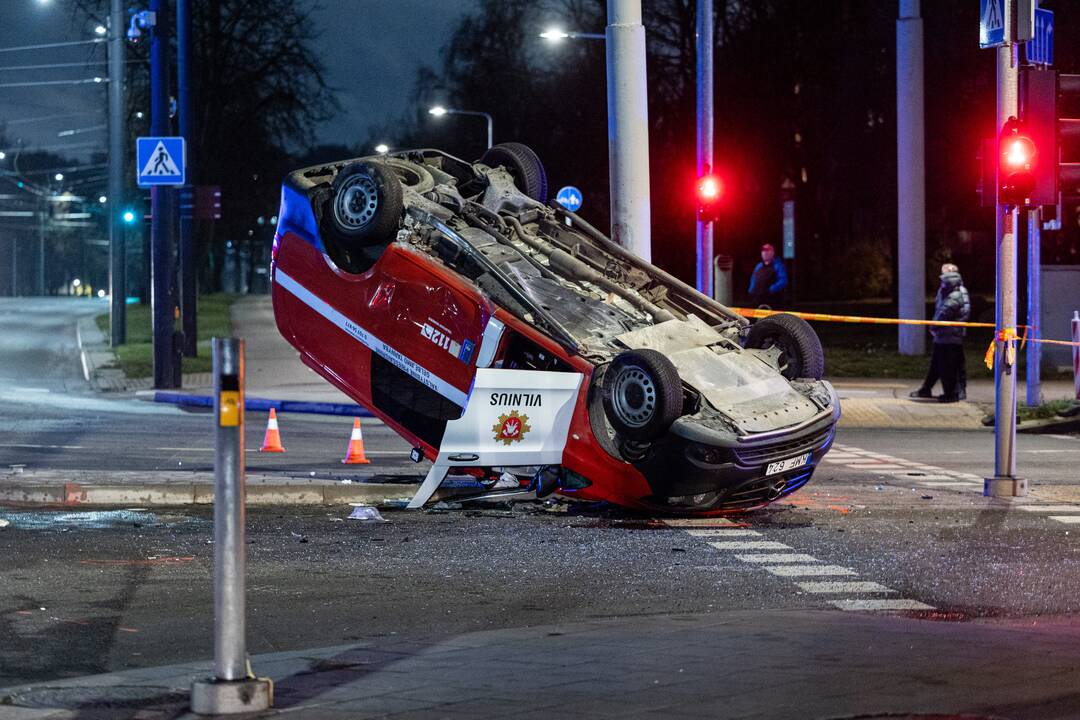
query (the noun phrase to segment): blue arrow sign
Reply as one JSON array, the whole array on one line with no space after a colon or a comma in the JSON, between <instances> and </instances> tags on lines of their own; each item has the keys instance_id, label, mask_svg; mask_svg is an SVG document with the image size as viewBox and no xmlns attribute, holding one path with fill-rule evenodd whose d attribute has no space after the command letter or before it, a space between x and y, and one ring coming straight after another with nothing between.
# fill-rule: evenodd
<instances>
[{"instance_id":1,"label":"blue arrow sign","mask_svg":"<svg viewBox=\"0 0 1080 720\"><path fill-rule=\"evenodd\" d=\"M143 187L159 185L185 185L185 167L186 148L184 137L138 137L136 145L136 165L138 186Z\"/></svg>"},{"instance_id":2,"label":"blue arrow sign","mask_svg":"<svg viewBox=\"0 0 1080 720\"><path fill-rule=\"evenodd\" d=\"M583 196L579 189L573 186L565 186L559 190L555 200L569 211L575 212L583 205Z\"/></svg>"},{"instance_id":3,"label":"blue arrow sign","mask_svg":"<svg viewBox=\"0 0 1080 720\"><path fill-rule=\"evenodd\" d=\"M1035 24L1033 38L1025 44L1026 59L1031 63L1048 66L1053 64L1054 15L1052 11L1040 7L1035 9Z\"/></svg>"},{"instance_id":4,"label":"blue arrow sign","mask_svg":"<svg viewBox=\"0 0 1080 720\"><path fill-rule=\"evenodd\" d=\"M1006 44L1005 24L1006 10L1006 0L980 0L980 19L979 38L980 48L989 48L1002 46Z\"/></svg>"}]
</instances>

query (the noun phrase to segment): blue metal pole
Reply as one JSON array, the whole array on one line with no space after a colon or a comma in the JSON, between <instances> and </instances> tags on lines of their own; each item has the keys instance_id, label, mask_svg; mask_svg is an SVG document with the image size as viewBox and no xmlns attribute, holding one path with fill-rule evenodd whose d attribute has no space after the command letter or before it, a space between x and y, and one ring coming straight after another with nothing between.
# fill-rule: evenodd
<instances>
[{"instance_id":1,"label":"blue metal pole","mask_svg":"<svg viewBox=\"0 0 1080 720\"><path fill-rule=\"evenodd\" d=\"M176 0L177 24L177 57L179 130L187 144L186 167L188 183L181 191L182 197L180 212L180 302L182 322L184 357L195 357L197 353L197 282L194 213L194 169L193 100L190 80L192 57L192 0Z\"/></svg>"},{"instance_id":2,"label":"blue metal pole","mask_svg":"<svg viewBox=\"0 0 1080 720\"><path fill-rule=\"evenodd\" d=\"M696 14L697 138L696 164L698 177L712 170L713 160L714 114L713 62L713 0L697 0ZM714 251L714 223L700 220L696 222L697 290L710 297L714 296L713 261Z\"/></svg>"},{"instance_id":3,"label":"blue metal pole","mask_svg":"<svg viewBox=\"0 0 1080 720\"><path fill-rule=\"evenodd\" d=\"M1041 310L1041 209L1037 208L1028 211L1028 340L1039 340L1041 332L1040 314ZM1029 407L1041 405L1042 401L1041 386L1041 344L1037 342L1027 342L1026 400Z\"/></svg>"},{"instance_id":4,"label":"blue metal pole","mask_svg":"<svg viewBox=\"0 0 1080 720\"><path fill-rule=\"evenodd\" d=\"M111 344L115 347L126 343L126 298L127 294L126 275L126 234L122 217L124 186L123 178L124 168L124 49L125 14L122 0L112 0L108 26L109 108L109 172L107 202L110 249L110 310Z\"/></svg>"},{"instance_id":5,"label":"blue metal pole","mask_svg":"<svg viewBox=\"0 0 1080 720\"><path fill-rule=\"evenodd\" d=\"M154 369L154 387L160 389L180 387L180 366L175 347L174 321L177 308L174 297L175 276L174 255L176 247L175 226L175 194L171 188L156 186L151 189L151 280L152 326ZM169 72L170 68L167 0L150 0L150 10L155 13L155 25L152 31L151 50L151 134L156 137L170 135L169 101Z\"/></svg>"}]
</instances>

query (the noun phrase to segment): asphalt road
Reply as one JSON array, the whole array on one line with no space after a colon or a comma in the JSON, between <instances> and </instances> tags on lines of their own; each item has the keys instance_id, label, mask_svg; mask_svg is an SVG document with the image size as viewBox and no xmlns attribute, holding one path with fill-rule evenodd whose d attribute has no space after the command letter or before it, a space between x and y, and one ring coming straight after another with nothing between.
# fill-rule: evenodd
<instances>
[{"instance_id":1,"label":"asphalt road","mask_svg":"<svg viewBox=\"0 0 1080 720\"><path fill-rule=\"evenodd\" d=\"M469 507L440 512L387 513L385 524L347 520L348 508L261 508L249 510L249 651L253 654L360 642L431 644L479 630L524 627L608 618L758 618L766 624L779 613L808 611L863 618L876 601L891 601L894 611L926 623L973 623L1005 628L1057 623L1072 628L1080 603L1080 531L1061 517L1080 516L1080 501L1051 513L1031 512L980 496L976 479L993 469L990 433L842 430L835 462L825 463L808 486L791 498L722 528L676 528L617 510L574 506ZM0 508L0 579L0 687L207 658L212 648L212 526L207 508L108 512ZM136 400L91 396L71 355L71 319L83 308L61 302L33 335L0 344L0 463L54 469L209 470L211 439L207 416ZM282 417L286 455L249 455L252 468L287 473L338 472L350 424L345 418ZM1037 485L1064 492L1076 483L1080 439L1073 436L1021 436L1019 467ZM404 444L375 423L364 434L377 465L407 463ZM14 334L16 307L0 303L0 330ZM894 462L933 465L954 479L930 481L935 472ZM799 575L801 565L831 568L827 574ZM253 421L247 441L256 448L262 429ZM739 650L750 660L759 649L751 642ZM757 556L776 552L791 557L764 562Z\"/></svg>"}]
</instances>

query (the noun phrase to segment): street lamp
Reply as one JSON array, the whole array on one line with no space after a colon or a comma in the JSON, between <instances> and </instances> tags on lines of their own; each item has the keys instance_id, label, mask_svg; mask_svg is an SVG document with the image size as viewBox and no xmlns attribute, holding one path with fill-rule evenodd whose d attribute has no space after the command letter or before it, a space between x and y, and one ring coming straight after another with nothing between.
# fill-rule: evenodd
<instances>
[{"instance_id":1,"label":"street lamp","mask_svg":"<svg viewBox=\"0 0 1080 720\"><path fill-rule=\"evenodd\" d=\"M55 181L60 182L62 182L65 176L61 173L56 173L54 176Z\"/></svg>"},{"instance_id":2,"label":"street lamp","mask_svg":"<svg viewBox=\"0 0 1080 720\"><path fill-rule=\"evenodd\" d=\"M463 115L485 117L487 124L487 147L491 148L493 144L493 118L489 113L478 111L470 111L466 110L450 109L440 105L431 107L428 112L435 117L441 117L445 115Z\"/></svg>"},{"instance_id":3,"label":"street lamp","mask_svg":"<svg viewBox=\"0 0 1080 720\"><path fill-rule=\"evenodd\" d=\"M385 154L390 150L389 146L385 143L381 143L377 145L374 148L377 153L381 154Z\"/></svg>"},{"instance_id":4,"label":"street lamp","mask_svg":"<svg viewBox=\"0 0 1080 720\"><path fill-rule=\"evenodd\" d=\"M553 27L539 34L540 37L553 44L557 43L565 39L577 39L606 40L605 34L592 33L570 32L564 31L559 28Z\"/></svg>"}]
</instances>

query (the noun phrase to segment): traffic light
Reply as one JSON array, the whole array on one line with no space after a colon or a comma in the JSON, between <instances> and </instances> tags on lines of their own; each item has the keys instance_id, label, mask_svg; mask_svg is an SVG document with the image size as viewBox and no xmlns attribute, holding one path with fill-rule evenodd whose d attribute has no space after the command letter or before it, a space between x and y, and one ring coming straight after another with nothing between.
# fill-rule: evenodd
<instances>
[{"instance_id":1,"label":"traffic light","mask_svg":"<svg viewBox=\"0 0 1080 720\"><path fill-rule=\"evenodd\" d=\"M1010 117L1003 127L999 139L998 198L1001 205L1028 205L1035 183L1034 170L1038 162L1037 149L1022 123L1014 117Z\"/></svg>"},{"instance_id":2,"label":"traffic light","mask_svg":"<svg viewBox=\"0 0 1080 720\"><path fill-rule=\"evenodd\" d=\"M720 207L724 192L723 184L719 176L706 167L704 173L698 177L696 189L698 220L702 222L714 222L719 219Z\"/></svg>"},{"instance_id":3,"label":"traffic light","mask_svg":"<svg viewBox=\"0 0 1080 720\"><path fill-rule=\"evenodd\" d=\"M136 213L131 209L125 209L122 214L121 217L124 223L129 225L134 223L136 220Z\"/></svg>"}]
</instances>

